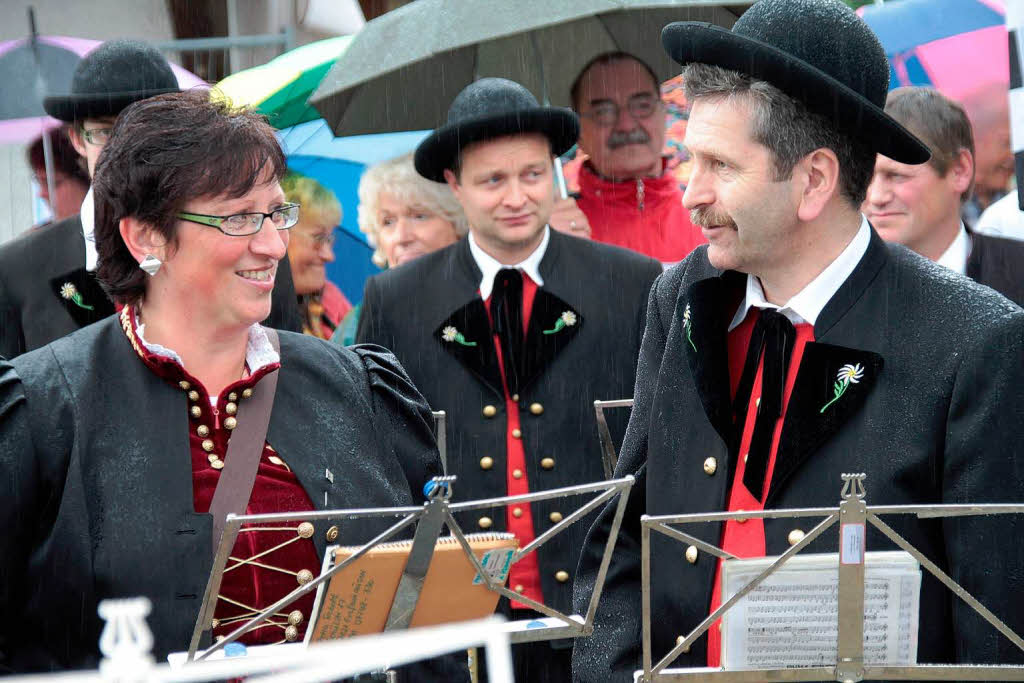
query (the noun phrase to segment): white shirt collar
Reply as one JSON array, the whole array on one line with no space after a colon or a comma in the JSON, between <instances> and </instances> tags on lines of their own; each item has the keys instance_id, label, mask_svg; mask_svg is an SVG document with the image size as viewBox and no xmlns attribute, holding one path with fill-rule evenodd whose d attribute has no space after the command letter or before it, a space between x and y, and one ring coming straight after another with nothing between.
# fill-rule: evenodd
<instances>
[{"instance_id":1,"label":"white shirt collar","mask_svg":"<svg viewBox=\"0 0 1024 683\"><path fill-rule=\"evenodd\" d=\"M545 226L542 240L535 250L525 259L518 264L510 265L501 263L488 254L477 244L471 231L468 238L471 253L482 275L479 287L481 298L485 300L489 298L492 291L494 278L498 271L504 268L513 268L522 270L528 276L540 287L544 284L539 268L549 242L550 228Z\"/></svg>"},{"instance_id":2,"label":"white shirt collar","mask_svg":"<svg viewBox=\"0 0 1024 683\"><path fill-rule=\"evenodd\" d=\"M98 261L98 255L95 242L95 212L93 194L93 190L91 185L84 198L81 206L80 215L85 246L85 266L87 270L91 272L96 270Z\"/></svg>"},{"instance_id":3,"label":"white shirt collar","mask_svg":"<svg viewBox=\"0 0 1024 683\"><path fill-rule=\"evenodd\" d=\"M745 297L729 326L730 332L742 322L752 307L774 309L785 316L794 324L808 323L814 325L819 314L854 270L867 250L870 241L871 231L866 218L862 215L861 225L856 235L836 259L831 263L815 278L781 307L766 301L760 281L756 276L748 274Z\"/></svg>"},{"instance_id":4,"label":"white shirt collar","mask_svg":"<svg viewBox=\"0 0 1024 683\"><path fill-rule=\"evenodd\" d=\"M938 258L937 263L962 275L966 275L966 266L972 246L970 238L962 221L959 232L953 241L942 255Z\"/></svg>"}]
</instances>

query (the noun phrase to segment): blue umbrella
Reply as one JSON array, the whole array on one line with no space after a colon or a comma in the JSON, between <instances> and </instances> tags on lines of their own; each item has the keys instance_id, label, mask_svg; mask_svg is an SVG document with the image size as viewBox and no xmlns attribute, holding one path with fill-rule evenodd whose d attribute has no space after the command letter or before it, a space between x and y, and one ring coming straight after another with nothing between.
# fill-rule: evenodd
<instances>
[{"instance_id":1,"label":"blue umbrella","mask_svg":"<svg viewBox=\"0 0 1024 683\"><path fill-rule=\"evenodd\" d=\"M905 85L932 85L954 99L960 99L984 82L1008 82L1008 52L1003 3L999 0L902 0L881 5L863 7L858 11L879 38L890 61L890 89Z\"/></svg>"},{"instance_id":2,"label":"blue umbrella","mask_svg":"<svg viewBox=\"0 0 1024 683\"><path fill-rule=\"evenodd\" d=\"M412 151L431 131L416 131L335 138L324 120L320 119L281 130L278 134L291 170L316 179L335 193L343 208L343 218L335 248L336 261L327 265L327 275L354 305L361 300L365 279L380 271L371 261L372 249L366 241L366 236L359 231L357 218L358 196L358 184L362 174L367 167Z\"/></svg>"}]
</instances>

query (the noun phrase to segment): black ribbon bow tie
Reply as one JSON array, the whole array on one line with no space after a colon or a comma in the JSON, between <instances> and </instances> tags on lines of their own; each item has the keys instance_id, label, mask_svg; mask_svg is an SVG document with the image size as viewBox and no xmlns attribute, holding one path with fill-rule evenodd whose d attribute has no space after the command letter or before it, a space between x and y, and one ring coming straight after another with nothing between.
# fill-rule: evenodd
<instances>
[{"instance_id":1,"label":"black ribbon bow tie","mask_svg":"<svg viewBox=\"0 0 1024 683\"><path fill-rule=\"evenodd\" d=\"M495 275L491 297L491 317L494 333L498 336L501 347L506 381L510 395L518 393L522 367L524 348L524 333L522 323L522 298L523 286L522 275L518 269L503 268Z\"/></svg>"},{"instance_id":2,"label":"black ribbon bow tie","mask_svg":"<svg viewBox=\"0 0 1024 683\"><path fill-rule=\"evenodd\" d=\"M764 359L762 372L761 395L756 407L756 418L745 467L743 484L756 499L762 500L765 480L776 422L781 415L785 404L785 381L796 337L795 327L785 316L772 309L761 309L752 333L743 370L733 406L735 416L745 415L750 401L756 371L762 355ZM743 424L738 424L740 440L742 436Z\"/></svg>"}]
</instances>

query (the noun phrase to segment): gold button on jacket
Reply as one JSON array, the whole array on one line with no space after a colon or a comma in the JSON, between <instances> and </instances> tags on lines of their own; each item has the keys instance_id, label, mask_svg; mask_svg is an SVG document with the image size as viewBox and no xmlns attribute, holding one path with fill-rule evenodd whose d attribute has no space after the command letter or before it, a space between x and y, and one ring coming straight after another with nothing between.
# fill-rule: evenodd
<instances>
[{"instance_id":1,"label":"gold button on jacket","mask_svg":"<svg viewBox=\"0 0 1024 683\"><path fill-rule=\"evenodd\" d=\"M703 464L703 469L706 474L710 476L715 474L717 470L717 460L713 457L708 457Z\"/></svg>"},{"instance_id":2,"label":"gold button on jacket","mask_svg":"<svg viewBox=\"0 0 1024 683\"><path fill-rule=\"evenodd\" d=\"M327 542L333 542L337 539L339 534L339 530L338 526L334 525L327 530L325 535Z\"/></svg>"},{"instance_id":3,"label":"gold button on jacket","mask_svg":"<svg viewBox=\"0 0 1024 683\"><path fill-rule=\"evenodd\" d=\"M478 521L478 526L483 529L488 529L494 524L490 517L481 517Z\"/></svg>"},{"instance_id":4,"label":"gold button on jacket","mask_svg":"<svg viewBox=\"0 0 1024 683\"><path fill-rule=\"evenodd\" d=\"M563 583L567 582L569 580L570 576L568 572L564 570L560 570L555 573L555 577L558 582Z\"/></svg>"},{"instance_id":5,"label":"gold button on jacket","mask_svg":"<svg viewBox=\"0 0 1024 683\"><path fill-rule=\"evenodd\" d=\"M536 402L531 404L529 409L532 414L538 416L544 412L544 408L542 404Z\"/></svg>"},{"instance_id":6,"label":"gold button on jacket","mask_svg":"<svg viewBox=\"0 0 1024 683\"><path fill-rule=\"evenodd\" d=\"M787 538L789 545L795 545L801 541L805 537L805 533L800 529L794 529L789 532Z\"/></svg>"},{"instance_id":7,"label":"gold button on jacket","mask_svg":"<svg viewBox=\"0 0 1024 683\"><path fill-rule=\"evenodd\" d=\"M553 458L547 457L541 460L540 464L543 469L550 470L554 468L555 462Z\"/></svg>"},{"instance_id":8,"label":"gold button on jacket","mask_svg":"<svg viewBox=\"0 0 1024 683\"><path fill-rule=\"evenodd\" d=\"M553 523L557 523L563 520L563 516L560 512L556 511L549 514L549 520Z\"/></svg>"},{"instance_id":9,"label":"gold button on jacket","mask_svg":"<svg viewBox=\"0 0 1024 683\"><path fill-rule=\"evenodd\" d=\"M487 418L493 418L497 413L497 408L493 405L485 405L482 410L483 416Z\"/></svg>"},{"instance_id":10,"label":"gold button on jacket","mask_svg":"<svg viewBox=\"0 0 1024 683\"><path fill-rule=\"evenodd\" d=\"M479 465L482 470L490 470L493 466L494 462L492 457L486 456L479 460Z\"/></svg>"},{"instance_id":11,"label":"gold button on jacket","mask_svg":"<svg viewBox=\"0 0 1024 683\"><path fill-rule=\"evenodd\" d=\"M698 556L698 549L692 545L688 546L685 552L685 557L688 562L692 564L696 563Z\"/></svg>"}]
</instances>

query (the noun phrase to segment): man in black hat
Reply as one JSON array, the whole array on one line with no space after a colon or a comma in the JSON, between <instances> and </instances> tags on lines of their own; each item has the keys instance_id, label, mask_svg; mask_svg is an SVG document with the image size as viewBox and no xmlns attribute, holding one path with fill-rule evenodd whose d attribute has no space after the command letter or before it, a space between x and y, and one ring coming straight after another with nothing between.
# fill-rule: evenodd
<instances>
[{"instance_id":1,"label":"man in black hat","mask_svg":"<svg viewBox=\"0 0 1024 683\"><path fill-rule=\"evenodd\" d=\"M10 358L39 347L113 313L114 307L95 278L97 255L93 234L93 202L91 190L83 201L81 213L22 236L0 247L0 356ZM119 112L134 102L163 93L180 91L177 80L167 61L157 49L142 42L116 39L100 45L79 62L72 79L70 94L46 96L43 103L48 114L71 124L69 135L77 152L86 160L90 179ZM271 315L263 324L295 331L301 330L291 273L286 259L280 263L275 284Z\"/></svg>"},{"instance_id":2,"label":"man in black hat","mask_svg":"<svg viewBox=\"0 0 1024 683\"><path fill-rule=\"evenodd\" d=\"M889 68L879 41L855 14L835 0L760 0L730 30L690 21L668 25L661 36L666 49L681 65L691 111L685 139L695 164L683 201L710 242L660 277L652 290L636 385L635 404L616 474L638 474L590 638L575 642L574 679L581 681L628 681L641 665L641 516L837 506L843 472L865 472L868 502L888 505L1019 501L1024 481L1024 311L996 293L898 246L885 244L859 212L877 153L910 165L928 161L928 149L883 112ZM944 520L889 517L886 522L1019 633L1024 614L1004 600L1024 590L1024 548L1013 542L1024 526L1014 517L969 517ZM721 604L718 558L703 549L651 534L652 653L655 663L671 653L672 667L719 666L721 653L719 623L691 643L684 638ZM926 571L921 586L918 662L1020 662L1022 653ZM780 554L803 539L812 526L798 518L749 519L689 526L683 530L740 558ZM575 586L577 605L589 598L614 510L604 509L588 535ZM894 548L876 529L850 529L868 551ZM836 534L830 532L810 543L807 552L836 552Z\"/></svg>"},{"instance_id":3,"label":"man in black hat","mask_svg":"<svg viewBox=\"0 0 1024 683\"><path fill-rule=\"evenodd\" d=\"M453 100L446 123L423 142L415 153L416 171L430 180L447 182L462 205L471 228L468 236L455 244L369 279L356 341L378 343L393 351L433 408L447 412L447 472L456 476L454 498L462 501L525 493L600 480L604 477L592 401L630 397L649 289L661 269L654 259L553 231L547 225L554 201L552 156L564 153L578 138L578 118L568 110L541 106L521 84L490 77L471 84ZM571 580L587 525L576 523L513 567L508 585L528 599L565 611L571 606ZM535 504L479 511L458 520L466 531L509 531L518 535L522 547L570 514L579 501L556 499ZM564 681L569 678L570 643L516 645L514 655L517 681ZM526 602L511 601L512 618L531 618L536 615ZM611 428L623 434L626 417L617 411Z\"/></svg>"}]
</instances>

